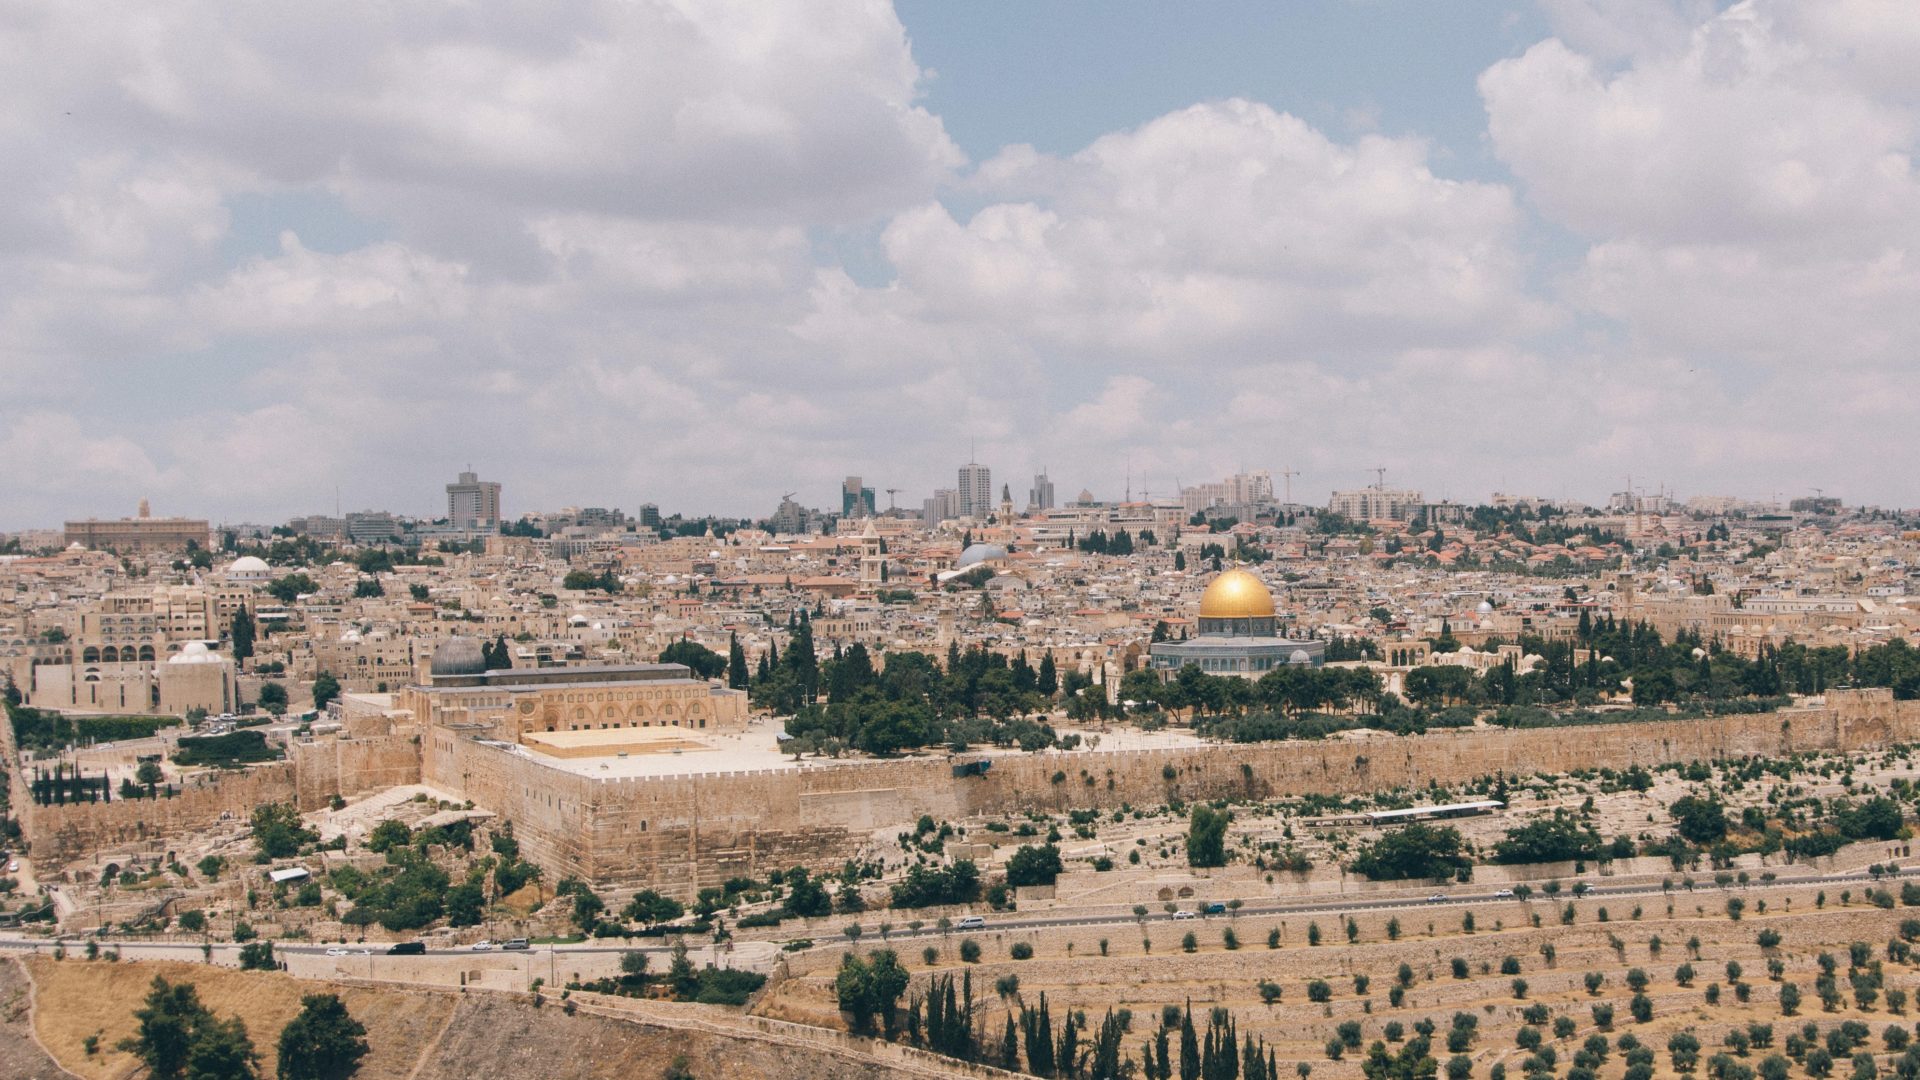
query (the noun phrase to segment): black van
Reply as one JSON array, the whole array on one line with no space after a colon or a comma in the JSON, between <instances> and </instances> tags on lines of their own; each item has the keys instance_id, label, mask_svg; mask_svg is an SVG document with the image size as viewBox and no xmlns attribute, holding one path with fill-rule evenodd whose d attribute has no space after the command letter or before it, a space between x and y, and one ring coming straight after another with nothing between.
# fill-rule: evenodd
<instances>
[{"instance_id":1,"label":"black van","mask_svg":"<svg viewBox=\"0 0 1920 1080\"><path fill-rule=\"evenodd\" d=\"M418 955L423 954L427 951L425 942L416 941L395 943L387 951L387 955Z\"/></svg>"}]
</instances>

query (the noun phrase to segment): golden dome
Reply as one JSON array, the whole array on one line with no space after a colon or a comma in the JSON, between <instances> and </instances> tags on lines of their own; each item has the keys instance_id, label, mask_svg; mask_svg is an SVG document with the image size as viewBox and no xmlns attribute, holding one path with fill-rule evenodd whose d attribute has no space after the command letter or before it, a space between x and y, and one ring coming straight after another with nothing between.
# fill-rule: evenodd
<instances>
[{"instance_id":1,"label":"golden dome","mask_svg":"<svg viewBox=\"0 0 1920 1080\"><path fill-rule=\"evenodd\" d=\"M1271 592L1259 578L1246 570L1234 569L1220 574L1206 588L1200 602L1199 617L1205 619L1229 619L1271 617L1275 615L1275 606Z\"/></svg>"}]
</instances>

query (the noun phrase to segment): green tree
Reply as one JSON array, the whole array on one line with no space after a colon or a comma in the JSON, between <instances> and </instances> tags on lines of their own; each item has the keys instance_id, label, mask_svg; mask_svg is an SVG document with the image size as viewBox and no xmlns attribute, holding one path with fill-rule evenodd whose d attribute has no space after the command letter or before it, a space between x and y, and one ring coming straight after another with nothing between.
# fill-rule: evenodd
<instances>
[{"instance_id":1,"label":"green tree","mask_svg":"<svg viewBox=\"0 0 1920 1080\"><path fill-rule=\"evenodd\" d=\"M737 634L730 634L728 664L728 686L733 689L748 689L750 679L744 649L738 639Z\"/></svg>"},{"instance_id":2,"label":"green tree","mask_svg":"<svg viewBox=\"0 0 1920 1080\"><path fill-rule=\"evenodd\" d=\"M1190 865L1196 867L1223 867L1226 861L1225 844L1227 827L1232 815L1225 810L1217 811L1205 804L1196 804L1192 810L1187 841L1187 857Z\"/></svg>"},{"instance_id":3,"label":"green tree","mask_svg":"<svg viewBox=\"0 0 1920 1080\"><path fill-rule=\"evenodd\" d=\"M324 711L329 703L340 696L342 691L339 681L329 672L322 671L317 674L312 686L313 705L316 710Z\"/></svg>"},{"instance_id":4,"label":"green tree","mask_svg":"<svg viewBox=\"0 0 1920 1080\"><path fill-rule=\"evenodd\" d=\"M1464 853L1463 842L1457 829L1415 822L1389 832L1362 848L1350 864L1351 870L1375 880L1433 879L1453 876L1460 867L1472 866L1472 860Z\"/></svg>"},{"instance_id":5,"label":"green tree","mask_svg":"<svg viewBox=\"0 0 1920 1080\"><path fill-rule=\"evenodd\" d=\"M1052 885L1064 868L1058 847L1052 844L1043 846L1023 845L1009 859L1006 866L1007 885L1011 886Z\"/></svg>"},{"instance_id":6,"label":"green tree","mask_svg":"<svg viewBox=\"0 0 1920 1080\"><path fill-rule=\"evenodd\" d=\"M301 1011L282 1031L278 1044L278 1080L345 1080L359 1070L361 1060L369 1052L365 1026L350 1015L337 995L329 993L303 996Z\"/></svg>"},{"instance_id":7,"label":"green tree","mask_svg":"<svg viewBox=\"0 0 1920 1080\"><path fill-rule=\"evenodd\" d=\"M260 686L256 700L259 706L269 712L278 715L284 712L288 703L288 695L284 686L277 682L267 681Z\"/></svg>"},{"instance_id":8,"label":"green tree","mask_svg":"<svg viewBox=\"0 0 1920 1080\"><path fill-rule=\"evenodd\" d=\"M650 925L679 919L684 913L684 907L681 903L654 890L648 889L636 893L623 910L622 918Z\"/></svg>"},{"instance_id":9,"label":"green tree","mask_svg":"<svg viewBox=\"0 0 1920 1080\"><path fill-rule=\"evenodd\" d=\"M185 1074L187 1080L257 1080L258 1056L243 1021L238 1016L224 1020L211 1019L200 1028L190 1049Z\"/></svg>"},{"instance_id":10,"label":"green tree","mask_svg":"<svg viewBox=\"0 0 1920 1080\"><path fill-rule=\"evenodd\" d=\"M686 665L696 677L703 679L717 678L728 672L729 660L698 643L683 639L674 642L661 652L658 658L659 663L677 663Z\"/></svg>"},{"instance_id":11,"label":"green tree","mask_svg":"<svg viewBox=\"0 0 1920 1080\"><path fill-rule=\"evenodd\" d=\"M234 661L244 667L244 662L255 654L254 648L256 628L252 613L243 605L234 615L230 624L230 650Z\"/></svg>"},{"instance_id":12,"label":"green tree","mask_svg":"<svg viewBox=\"0 0 1920 1080\"><path fill-rule=\"evenodd\" d=\"M356 599L379 598L386 596L384 587L377 578L361 578L356 581L353 595Z\"/></svg>"},{"instance_id":13,"label":"green tree","mask_svg":"<svg viewBox=\"0 0 1920 1080\"><path fill-rule=\"evenodd\" d=\"M297 809L290 803L270 803L256 807L251 816L250 823L257 852L263 861L290 857L296 854L303 845L317 841L318 836L302 827Z\"/></svg>"}]
</instances>

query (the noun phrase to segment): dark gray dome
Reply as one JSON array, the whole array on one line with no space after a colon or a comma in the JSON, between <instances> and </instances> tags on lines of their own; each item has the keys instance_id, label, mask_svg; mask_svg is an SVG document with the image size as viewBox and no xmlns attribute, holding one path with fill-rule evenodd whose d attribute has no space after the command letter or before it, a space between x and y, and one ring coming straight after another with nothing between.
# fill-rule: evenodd
<instances>
[{"instance_id":1,"label":"dark gray dome","mask_svg":"<svg viewBox=\"0 0 1920 1080\"><path fill-rule=\"evenodd\" d=\"M487 668L480 641L471 637L453 636L440 645L433 654L430 671L434 677L484 674Z\"/></svg>"}]
</instances>

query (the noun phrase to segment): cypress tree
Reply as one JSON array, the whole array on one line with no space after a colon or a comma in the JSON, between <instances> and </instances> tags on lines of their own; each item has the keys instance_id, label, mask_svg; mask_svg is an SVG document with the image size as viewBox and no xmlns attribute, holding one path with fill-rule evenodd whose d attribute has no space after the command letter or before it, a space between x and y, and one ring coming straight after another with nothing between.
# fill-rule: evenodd
<instances>
[{"instance_id":1,"label":"cypress tree","mask_svg":"<svg viewBox=\"0 0 1920 1080\"><path fill-rule=\"evenodd\" d=\"M728 669L728 684L731 689L745 689L749 682L747 665L744 650L737 638L737 633L730 633L730 639Z\"/></svg>"}]
</instances>

